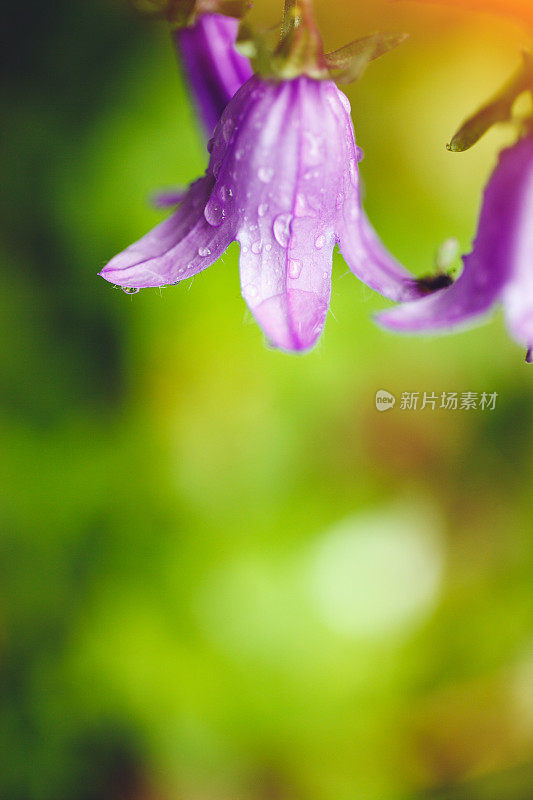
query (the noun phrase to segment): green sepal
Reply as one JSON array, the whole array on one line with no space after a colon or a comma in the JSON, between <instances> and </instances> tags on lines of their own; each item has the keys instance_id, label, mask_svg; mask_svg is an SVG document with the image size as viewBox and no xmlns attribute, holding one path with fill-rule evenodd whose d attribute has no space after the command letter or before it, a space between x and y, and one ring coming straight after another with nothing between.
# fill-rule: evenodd
<instances>
[{"instance_id":1,"label":"green sepal","mask_svg":"<svg viewBox=\"0 0 533 800\"><path fill-rule=\"evenodd\" d=\"M339 83L349 83L359 79L370 62L393 50L408 38L408 34L386 33L378 32L354 41L343 47L326 55L325 60L331 77Z\"/></svg>"},{"instance_id":2,"label":"green sepal","mask_svg":"<svg viewBox=\"0 0 533 800\"><path fill-rule=\"evenodd\" d=\"M493 98L463 124L446 148L453 152L463 152L469 149L475 144L496 124L511 121L513 116L513 108L518 97L526 91L533 91L533 54L523 51L523 62L520 68L513 76L496 94Z\"/></svg>"},{"instance_id":3,"label":"green sepal","mask_svg":"<svg viewBox=\"0 0 533 800\"><path fill-rule=\"evenodd\" d=\"M332 80L340 84L355 81L362 75L369 63L398 46L408 37L404 34L388 33L375 33L357 40L327 55L324 52L321 36L315 22L312 10L312 0L285 0L280 40L274 51L267 41L267 34L272 31L257 32L242 22L237 42L239 52L251 59L255 70L264 77L276 80L290 80L302 75L318 80Z\"/></svg>"}]
</instances>

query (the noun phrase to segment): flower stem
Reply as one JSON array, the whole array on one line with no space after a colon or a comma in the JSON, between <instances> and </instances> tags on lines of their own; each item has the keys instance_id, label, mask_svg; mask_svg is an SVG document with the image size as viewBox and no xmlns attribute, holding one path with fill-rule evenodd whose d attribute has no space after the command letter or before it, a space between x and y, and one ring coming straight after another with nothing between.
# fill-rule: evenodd
<instances>
[{"instance_id":1,"label":"flower stem","mask_svg":"<svg viewBox=\"0 0 533 800\"><path fill-rule=\"evenodd\" d=\"M306 74L311 77L322 78L327 75L327 70L321 36L316 25L313 11L312 0L285 0L280 43L276 52L279 74L285 77L293 77L299 74Z\"/></svg>"}]
</instances>

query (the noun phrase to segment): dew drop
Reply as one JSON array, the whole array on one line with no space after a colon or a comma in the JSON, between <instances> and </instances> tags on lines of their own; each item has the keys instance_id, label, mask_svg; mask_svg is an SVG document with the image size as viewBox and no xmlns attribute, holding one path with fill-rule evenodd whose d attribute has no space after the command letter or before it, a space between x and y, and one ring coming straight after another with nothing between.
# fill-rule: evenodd
<instances>
[{"instance_id":1,"label":"dew drop","mask_svg":"<svg viewBox=\"0 0 533 800\"><path fill-rule=\"evenodd\" d=\"M323 234L318 236L315 240L315 247L319 250L323 248L326 242L326 238Z\"/></svg>"},{"instance_id":2,"label":"dew drop","mask_svg":"<svg viewBox=\"0 0 533 800\"><path fill-rule=\"evenodd\" d=\"M198 255L203 258L208 256L211 255L211 251L209 248L205 247L200 247L198 250Z\"/></svg>"},{"instance_id":3,"label":"dew drop","mask_svg":"<svg viewBox=\"0 0 533 800\"><path fill-rule=\"evenodd\" d=\"M338 91L338 96L347 114L350 115L351 113L351 106L350 102L348 98L342 91Z\"/></svg>"},{"instance_id":4,"label":"dew drop","mask_svg":"<svg viewBox=\"0 0 533 800\"><path fill-rule=\"evenodd\" d=\"M219 190L219 196L223 202L229 201L233 196L233 192L230 186L222 185Z\"/></svg>"},{"instance_id":5,"label":"dew drop","mask_svg":"<svg viewBox=\"0 0 533 800\"><path fill-rule=\"evenodd\" d=\"M273 177L274 171L272 167L259 167L257 175L260 180L265 183L269 183Z\"/></svg>"},{"instance_id":6,"label":"dew drop","mask_svg":"<svg viewBox=\"0 0 533 800\"><path fill-rule=\"evenodd\" d=\"M251 249L253 253L257 255L261 252L262 248L262 243L261 241L257 241L252 244Z\"/></svg>"},{"instance_id":7,"label":"dew drop","mask_svg":"<svg viewBox=\"0 0 533 800\"><path fill-rule=\"evenodd\" d=\"M229 118L225 119L222 125L222 131L225 142L229 142L231 138L235 129L235 125L234 121L231 117L227 117Z\"/></svg>"},{"instance_id":8,"label":"dew drop","mask_svg":"<svg viewBox=\"0 0 533 800\"><path fill-rule=\"evenodd\" d=\"M297 279L300 275L302 270L302 261L295 259L289 259L288 270L288 274L289 278L293 279Z\"/></svg>"},{"instance_id":9,"label":"dew drop","mask_svg":"<svg viewBox=\"0 0 533 800\"><path fill-rule=\"evenodd\" d=\"M356 159L357 163L361 162L363 160L364 156L364 151L358 146L357 145L355 149L356 151Z\"/></svg>"},{"instance_id":10,"label":"dew drop","mask_svg":"<svg viewBox=\"0 0 533 800\"><path fill-rule=\"evenodd\" d=\"M275 218L273 224L273 233L276 240L281 246L286 248L288 246L290 239L290 228L292 220L292 213L282 213Z\"/></svg>"},{"instance_id":11,"label":"dew drop","mask_svg":"<svg viewBox=\"0 0 533 800\"><path fill-rule=\"evenodd\" d=\"M304 157L308 164L315 165L322 161L321 146L321 139L310 131L304 131Z\"/></svg>"},{"instance_id":12,"label":"dew drop","mask_svg":"<svg viewBox=\"0 0 533 800\"><path fill-rule=\"evenodd\" d=\"M355 159L350 159L349 164L349 170L350 178L352 185L356 186L357 184L357 170L356 163Z\"/></svg>"},{"instance_id":13,"label":"dew drop","mask_svg":"<svg viewBox=\"0 0 533 800\"><path fill-rule=\"evenodd\" d=\"M121 287L122 291L127 294L135 294L139 292L139 288L129 287Z\"/></svg>"},{"instance_id":14,"label":"dew drop","mask_svg":"<svg viewBox=\"0 0 533 800\"><path fill-rule=\"evenodd\" d=\"M225 210L222 205L215 200L210 200L207 205L204 211L204 215L207 222L214 227L219 227L222 223L225 217Z\"/></svg>"},{"instance_id":15,"label":"dew drop","mask_svg":"<svg viewBox=\"0 0 533 800\"><path fill-rule=\"evenodd\" d=\"M258 207L257 212L259 217L263 217L266 213L268 209L268 204L264 203L261 203Z\"/></svg>"}]
</instances>

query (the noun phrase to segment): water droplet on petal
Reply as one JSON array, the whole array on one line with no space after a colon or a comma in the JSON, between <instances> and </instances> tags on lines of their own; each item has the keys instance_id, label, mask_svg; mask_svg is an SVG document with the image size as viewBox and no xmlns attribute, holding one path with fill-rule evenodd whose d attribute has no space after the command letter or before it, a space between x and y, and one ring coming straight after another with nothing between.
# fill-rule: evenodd
<instances>
[{"instance_id":1,"label":"water droplet on petal","mask_svg":"<svg viewBox=\"0 0 533 800\"><path fill-rule=\"evenodd\" d=\"M322 249L326 242L326 238L324 234L318 236L315 240L315 247L318 249Z\"/></svg>"},{"instance_id":2,"label":"water droplet on petal","mask_svg":"<svg viewBox=\"0 0 533 800\"><path fill-rule=\"evenodd\" d=\"M350 115L351 113L351 106L350 102L348 98L343 92L339 90L338 92L338 96L347 114Z\"/></svg>"},{"instance_id":3,"label":"water droplet on petal","mask_svg":"<svg viewBox=\"0 0 533 800\"><path fill-rule=\"evenodd\" d=\"M272 249L272 245L269 243L268 242L265 246L265 250L268 252Z\"/></svg>"},{"instance_id":4,"label":"water droplet on petal","mask_svg":"<svg viewBox=\"0 0 533 800\"><path fill-rule=\"evenodd\" d=\"M257 241L252 244L251 249L254 254L258 254L261 252L262 248L262 243L261 241Z\"/></svg>"},{"instance_id":5,"label":"water droplet on petal","mask_svg":"<svg viewBox=\"0 0 533 800\"><path fill-rule=\"evenodd\" d=\"M207 149L208 153L211 153L213 149L215 140L213 136L208 142L207 145Z\"/></svg>"},{"instance_id":6,"label":"water droplet on petal","mask_svg":"<svg viewBox=\"0 0 533 800\"><path fill-rule=\"evenodd\" d=\"M139 288L129 287L121 287L122 291L127 294L135 294L139 292Z\"/></svg>"},{"instance_id":7,"label":"water droplet on petal","mask_svg":"<svg viewBox=\"0 0 533 800\"><path fill-rule=\"evenodd\" d=\"M304 131L304 157L307 163L311 165L320 163L322 161L321 144L321 138L310 131Z\"/></svg>"},{"instance_id":8,"label":"water droplet on petal","mask_svg":"<svg viewBox=\"0 0 533 800\"><path fill-rule=\"evenodd\" d=\"M364 151L358 146L357 145L355 149L356 151L356 159L357 163L358 163L363 160L364 156Z\"/></svg>"},{"instance_id":9,"label":"water droplet on petal","mask_svg":"<svg viewBox=\"0 0 533 800\"><path fill-rule=\"evenodd\" d=\"M203 258L208 256L211 255L211 250L207 247L200 247L198 250L198 255Z\"/></svg>"},{"instance_id":10,"label":"water droplet on petal","mask_svg":"<svg viewBox=\"0 0 533 800\"><path fill-rule=\"evenodd\" d=\"M225 142L229 142L231 138L235 129L235 125L234 120L230 117L229 117L223 121L222 126L222 131Z\"/></svg>"},{"instance_id":11,"label":"water droplet on petal","mask_svg":"<svg viewBox=\"0 0 533 800\"><path fill-rule=\"evenodd\" d=\"M350 159L349 164L349 170L350 178L352 185L356 186L357 184L357 168L355 159Z\"/></svg>"},{"instance_id":12,"label":"water droplet on petal","mask_svg":"<svg viewBox=\"0 0 533 800\"><path fill-rule=\"evenodd\" d=\"M288 268L288 274L289 278L293 279L297 279L299 277L302 270L302 261L295 259L289 259Z\"/></svg>"},{"instance_id":13,"label":"water droplet on petal","mask_svg":"<svg viewBox=\"0 0 533 800\"><path fill-rule=\"evenodd\" d=\"M263 217L266 213L268 209L268 204L264 203L261 203L258 207L257 212L259 217Z\"/></svg>"},{"instance_id":14,"label":"water droplet on petal","mask_svg":"<svg viewBox=\"0 0 533 800\"><path fill-rule=\"evenodd\" d=\"M288 246L290 239L290 228L292 220L292 213L282 213L275 218L273 224L273 233L276 240L281 246L286 248Z\"/></svg>"},{"instance_id":15,"label":"water droplet on petal","mask_svg":"<svg viewBox=\"0 0 533 800\"><path fill-rule=\"evenodd\" d=\"M295 201L295 216L302 217L306 215L306 199L304 195L300 193L297 193Z\"/></svg>"},{"instance_id":16,"label":"water droplet on petal","mask_svg":"<svg viewBox=\"0 0 533 800\"><path fill-rule=\"evenodd\" d=\"M269 183L273 177L274 171L272 167L259 167L257 175L260 180L265 183Z\"/></svg>"},{"instance_id":17,"label":"water droplet on petal","mask_svg":"<svg viewBox=\"0 0 533 800\"><path fill-rule=\"evenodd\" d=\"M208 223L214 227L219 227L222 223L225 217L225 210L221 204L218 201L211 199L206 206L204 213L205 218Z\"/></svg>"},{"instance_id":18,"label":"water droplet on petal","mask_svg":"<svg viewBox=\"0 0 533 800\"><path fill-rule=\"evenodd\" d=\"M219 195L222 201L226 202L233 196L233 192L230 186L224 185L222 185L219 190Z\"/></svg>"}]
</instances>

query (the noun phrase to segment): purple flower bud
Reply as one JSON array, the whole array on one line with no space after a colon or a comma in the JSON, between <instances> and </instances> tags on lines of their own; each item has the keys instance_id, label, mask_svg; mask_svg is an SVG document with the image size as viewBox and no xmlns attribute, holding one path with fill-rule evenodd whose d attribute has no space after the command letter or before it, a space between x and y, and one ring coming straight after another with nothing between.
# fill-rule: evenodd
<instances>
[{"instance_id":1,"label":"purple flower bud","mask_svg":"<svg viewBox=\"0 0 533 800\"><path fill-rule=\"evenodd\" d=\"M249 60L236 51L235 43L239 25L239 19L219 14L200 14L192 26L177 28L173 34L176 45L191 92L207 138L211 137L223 111L229 101L239 89L252 75L252 70Z\"/></svg>"},{"instance_id":2,"label":"purple flower bud","mask_svg":"<svg viewBox=\"0 0 533 800\"><path fill-rule=\"evenodd\" d=\"M485 192L476 241L472 253L464 258L464 270L456 283L424 299L402 305L377 315L382 325L395 331L418 332L442 330L467 323L488 311L498 302L502 302L508 326L514 338L527 348L530 361L533 339L533 135L528 135L502 154Z\"/></svg>"},{"instance_id":3,"label":"purple flower bud","mask_svg":"<svg viewBox=\"0 0 533 800\"><path fill-rule=\"evenodd\" d=\"M173 284L196 274L216 261L234 239L240 243L240 272L242 293L254 316L272 344L289 352L312 348L323 328L330 300L333 247L337 242L351 270L366 284L391 299L404 302L422 294L415 281L384 248L367 221L360 207L357 164L361 154L356 145L348 100L332 81L317 81L302 76L293 80L274 82L253 75L228 104L216 128L208 167L204 177L192 184L176 212L146 236L110 261L100 274L111 283L136 288Z\"/></svg>"}]
</instances>

